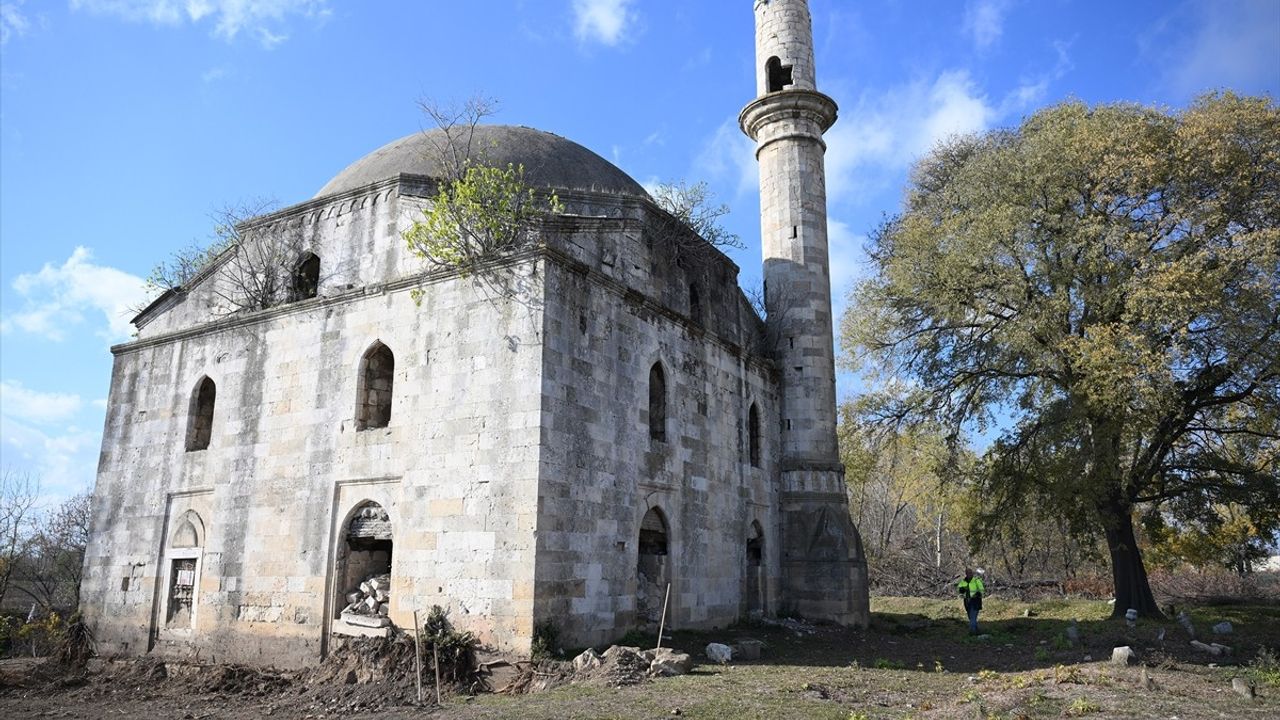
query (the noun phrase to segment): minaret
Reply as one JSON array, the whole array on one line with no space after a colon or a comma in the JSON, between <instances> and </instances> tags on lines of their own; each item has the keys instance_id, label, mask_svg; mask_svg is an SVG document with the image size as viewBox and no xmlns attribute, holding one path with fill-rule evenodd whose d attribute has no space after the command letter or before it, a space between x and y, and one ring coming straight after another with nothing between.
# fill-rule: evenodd
<instances>
[{"instance_id":1,"label":"minaret","mask_svg":"<svg viewBox=\"0 0 1280 720\"><path fill-rule=\"evenodd\" d=\"M806 0L754 0L757 96L739 115L741 130L756 141L760 176L761 224L767 318L774 357L781 375L781 500L784 607L801 615L864 626L868 619L866 567L860 539L850 519L836 437L836 403L832 314L828 255L823 133L835 122L838 108L832 99L817 91L810 15Z\"/></svg>"}]
</instances>

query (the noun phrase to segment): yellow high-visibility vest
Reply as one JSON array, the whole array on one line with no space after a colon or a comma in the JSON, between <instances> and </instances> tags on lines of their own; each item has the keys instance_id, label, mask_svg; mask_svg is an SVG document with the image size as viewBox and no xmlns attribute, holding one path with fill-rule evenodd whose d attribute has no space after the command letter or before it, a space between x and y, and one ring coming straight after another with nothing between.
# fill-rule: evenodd
<instances>
[{"instance_id":1,"label":"yellow high-visibility vest","mask_svg":"<svg viewBox=\"0 0 1280 720\"><path fill-rule=\"evenodd\" d=\"M970 580L960 579L957 585L958 593L970 597L980 594L985 594L985 587L982 580L978 576L974 575Z\"/></svg>"}]
</instances>

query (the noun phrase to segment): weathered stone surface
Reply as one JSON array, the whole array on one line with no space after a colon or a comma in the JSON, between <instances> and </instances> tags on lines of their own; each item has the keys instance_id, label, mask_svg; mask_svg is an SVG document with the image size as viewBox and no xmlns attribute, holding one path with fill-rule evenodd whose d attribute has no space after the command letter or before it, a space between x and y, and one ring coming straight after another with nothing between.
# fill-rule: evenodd
<instances>
[{"instance_id":1,"label":"weathered stone surface","mask_svg":"<svg viewBox=\"0 0 1280 720\"><path fill-rule=\"evenodd\" d=\"M1114 647L1110 662L1116 665L1126 666L1135 664L1139 661L1136 652L1129 646Z\"/></svg>"},{"instance_id":2,"label":"weathered stone surface","mask_svg":"<svg viewBox=\"0 0 1280 720\"><path fill-rule=\"evenodd\" d=\"M137 339L116 348L83 590L83 609L104 654L190 655L210 660L286 666L314 663L336 634L359 632L339 617L353 603L403 629L413 626L413 610L443 605L456 625L498 649L528 653L537 624L553 620L567 646L599 645L659 620L669 586L668 627L704 629L788 611L855 625L867 622L865 557L849 515L834 437L835 417L821 123L776 107L762 118L760 170L768 286L800 301L802 313L778 313L767 330L738 286L738 268L727 256L679 233L626 174L585 150L546 152L572 143L527 130L496 154L529 154L528 172L546 172L566 209L529 252L504 258L493 274L512 296L449 272L426 274L401 237L437 189L403 147L360 160L317 197L251 222L258 235L294 238L320 266L314 295L255 312L232 313L221 293L228 273L222 265L139 314ZM775 0L757 17L758 33L781 17L793 18L778 46L799 57L797 90L813 91L808 11L790 0ZM373 573L387 573L387 586L352 592ZM649 397L654 368L664 377L661 404ZM641 536L645 517L659 517L654 536ZM760 52L772 52L775 35L759 34ZM187 451L192 433L208 446Z\"/></svg>"},{"instance_id":3,"label":"weathered stone surface","mask_svg":"<svg viewBox=\"0 0 1280 720\"><path fill-rule=\"evenodd\" d=\"M718 643L709 643L706 647L704 652L707 658L715 662L722 664L729 663L733 656L732 649L730 646Z\"/></svg>"},{"instance_id":4,"label":"weathered stone surface","mask_svg":"<svg viewBox=\"0 0 1280 720\"><path fill-rule=\"evenodd\" d=\"M764 643L758 640L747 638L739 639L731 646L733 657L740 660L756 660L760 659L764 648Z\"/></svg>"},{"instance_id":5,"label":"weathered stone surface","mask_svg":"<svg viewBox=\"0 0 1280 720\"><path fill-rule=\"evenodd\" d=\"M591 648L589 648L574 658L572 662L575 673L582 673L589 672L597 668L603 663L603 659L599 653Z\"/></svg>"},{"instance_id":6,"label":"weathered stone surface","mask_svg":"<svg viewBox=\"0 0 1280 720\"><path fill-rule=\"evenodd\" d=\"M1233 625L1228 621L1224 621L1212 626L1213 633L1217 635L1229 635L1233 633Z\"/></svg>"},{"instance_id":7,"label":"weathered stone surface","mask_svg":"<svg viewBox=\"0 0 1280 720\"><path fill-rule=\"evenodd\" d=\"M1252 682L1245 678L1236 677L1232 679L1232 690L1237 694L1245 698L1253 699L1256 695L1255 685Z\"/></svg>"}]
</instances>

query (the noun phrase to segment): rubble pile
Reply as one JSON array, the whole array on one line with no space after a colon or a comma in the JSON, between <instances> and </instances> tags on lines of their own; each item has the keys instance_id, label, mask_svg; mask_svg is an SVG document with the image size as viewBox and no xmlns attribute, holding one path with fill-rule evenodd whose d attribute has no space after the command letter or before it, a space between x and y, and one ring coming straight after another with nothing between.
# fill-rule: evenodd
<instances>
[{"instance_id":1,"label":"rubble pile","mask_svg":"<svg viewBox=\"0 0 1280 720\"><path fill-rule=\"evenodd\" d=\"M573 660L574 679L578 681L595 682L614 687L638 684L651 677L680 675L685 674L694 666L690 655L666 648L651 650L614 645L601 654L590 648Z\"/></svg>"},{"instance_id":2,"label":"rubble pile","mask_svg":"<svg viewBox=\"0 0 1280 720\"><path fill-rule=\"evenodd\" d=\"M382 627L389 626L390 574L374 574L362 581L356 589L346 595L347 605L342 611L342 619L350 624L368 627Z\"/></svg>"}]
</instances>

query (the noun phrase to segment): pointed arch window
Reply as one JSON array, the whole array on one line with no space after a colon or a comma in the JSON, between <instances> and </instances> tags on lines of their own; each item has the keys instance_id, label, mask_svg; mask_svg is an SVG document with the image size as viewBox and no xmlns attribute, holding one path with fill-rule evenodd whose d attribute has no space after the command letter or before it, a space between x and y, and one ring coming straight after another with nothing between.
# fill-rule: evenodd
<instances>
[{"instance_id":1,"label":"pointed arch window","mask_svg":"<svg viewBox=\"0 0 1280 720\"><path fill-rule=\"evenodd\" d=\"M356 430L384 428L388 426L391 416L393 392L394 358L392 351L384 344L378 340L366 351L360 363L357 394L356 417Z\"/></svg>"},{"instance_id":2,"label":"pointed arch window","mask_svg":"<svg viewBox=\"0 0 1280 720\"><path fill-rule=\"evenodd\" d=\"M667 397L665 375L660 363L655 363L651 368L649 376L649 407L648 418L650 439L656 441L666 442Z\"/></svg>"},{"instance_id":3,"label":"pointed arch window","mask_svg":"<svg viewBox=\"0 0 1280 720\"><path fill-rule=\"evenodd\" d=\"M294 269L291 280L291 294L294 301L309 299L316 297L320 278L320 258L312 252L306 252L301 256Z\"/></svg>"},{"instance_id":4,"label":"pointed arch window","mask_svg":"<svg viewBox=\"0 0 1280 720\"><path fill-rule=\"evenodd\" d=\"M753 402L749 408L748 423L748 456L751 466L759 468L761 465L761 451L760 422L759 413L757 405Z\"/></svg>"},{"instance_id":5,"label":"pointed arch window","mask_svg":"<svg viewBox=\"0 0 1280 720\"><path fill-rule=\"evenodd\" d=\"M216 387L214 382L206 376L198 382L192 394L189 405L189 416L185 448L187 452L204 450L209 447L212 434L212 427L216 397Z\"/></svg>"}]
</instances>

